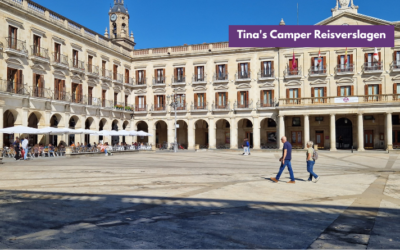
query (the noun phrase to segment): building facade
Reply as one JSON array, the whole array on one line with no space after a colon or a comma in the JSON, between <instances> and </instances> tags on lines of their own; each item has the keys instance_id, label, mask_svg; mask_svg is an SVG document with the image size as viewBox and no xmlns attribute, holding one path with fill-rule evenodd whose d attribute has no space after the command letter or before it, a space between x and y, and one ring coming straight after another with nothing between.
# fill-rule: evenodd
<instances>
[{"instance_id":1,"label":"building facade","mask_svg":"<svg viewBox=\"0 0 400 250\"><path fill-rule=\"evenodd\" d=\"M391 149L400 145L400 52L400 22L391 22L359 14L358 7L348 0L337 2L331 16L316 25L395 25L395 48L379 48L379 61L373 60L374 48L347 48L347 54L345 48L321 48L322 63L318 63L318 48L230 48L228 42L135 50L133 34L129 34L129 13L124 7L123 0L116 0L109 13L110 25L104 36L96 33L29 0L0 0L1 27L8 27L1 31L2 52L0 58L0 71L2 76L0 94L0 112L4 127L19 125L38 127L52 126L98 130L109 129L141 130L153 133L153 138L101 138L106 141L147 142L153 145L174 142L175 128L175 111L169 104L176 99L180 104L176 111L178 143L187 149L202 148L240 148L244 138L249 138L254 149L271 149L281 147L279 137L286 135L295 148L303 148L308 140L312 140L322 149L336 150L353 148L361 151L367 149ZM31 137L31 142L42 141L94 142L100 139L93 136L72 135L67 137ZM12 136L4 135L0 145L7 144ZM293 53L297 66L293 67Z\"/></svg>"}]
</instances>

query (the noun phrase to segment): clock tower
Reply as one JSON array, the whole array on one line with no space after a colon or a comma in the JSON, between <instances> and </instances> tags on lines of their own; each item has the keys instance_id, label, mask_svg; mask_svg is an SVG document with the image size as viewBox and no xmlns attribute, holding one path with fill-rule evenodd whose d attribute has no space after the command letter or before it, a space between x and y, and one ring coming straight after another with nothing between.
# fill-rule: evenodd
<instances>
[{"instance_id":1,"label":"clock tower","mask_svg":"<svg viewBox=\"0 0 400 250\"><path fill-rule=\"evenodd\" d=\"M130 18L128 10L124 7L124 0L114 0L114 7L110 8L109 15L110 31L109 38L116 42L125 47L133 50L135 45L133 33L129 36L129 18ZM106 37L108 37L108 32L106 28Z\"/></svg>"}]
</instances>

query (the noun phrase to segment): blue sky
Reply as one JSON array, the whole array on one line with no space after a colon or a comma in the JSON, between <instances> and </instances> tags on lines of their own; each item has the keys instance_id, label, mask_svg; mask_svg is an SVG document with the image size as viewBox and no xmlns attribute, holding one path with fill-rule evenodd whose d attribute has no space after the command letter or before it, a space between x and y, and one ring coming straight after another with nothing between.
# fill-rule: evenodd
<instances>
[{"instance_id":1,"label":"blue sky","mask_svg":"<svg viewBox=\"0 0 400 250\"><path fill-rule=\"evenodd\" d=\"M287 25L297 25L297 2L299 6L299 25L312 25L331 16L331 9L336 5L336 0L280 0L276 1L270 0L204 0L200 1L192 0L125 0L125 6L129 8L130 18L130 28L135 34L136 49L172 46L187 44L196 44L206 42L213 42L228 41L228 25L277 25L283 17ZM114 0L70 0L66 1L56 0L33 0L38 3L99 33L104 35L105 28L109 26L108 11ZM359 6L359 13L390 21L400 21L399 11L400 7L400 0L386 0L382 1L370 0L354 0L355 5Z\"/></svg>"}]
</instances>

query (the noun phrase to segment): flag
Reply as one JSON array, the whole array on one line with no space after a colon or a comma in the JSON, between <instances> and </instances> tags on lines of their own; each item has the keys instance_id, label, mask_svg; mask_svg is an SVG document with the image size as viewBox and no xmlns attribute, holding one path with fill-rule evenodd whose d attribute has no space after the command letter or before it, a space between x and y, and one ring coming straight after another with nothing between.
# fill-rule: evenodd
<instances>
[{"instance_id":1,"label":"flag","mask_svg":"<svg viewBox=\"0 0 400 250\"><path fill-rule=\"evenodd\" d=\"M375 46L375 51L373 57L373 58L375 62L379 62L379 56L377 48Z\"/></svg>"},{"instance_id":2,"label":"flag","mask_svg":"<svg viewBox=\"0 0 400 250\"><path fill-rule=\"evenodd\" d=\"M317 68L318 67L320 66L322 62L322 59L321 54L319 49L318 60Z\"/></svg>"},{"instance_id":3,"label":"flag","mask_svg":"<svg viewBox=\"0 0 400 250\"><path fill-rule=\"evenodd\" d=\"M346 65L348 62L348 51L346 46L345 59L344 64Z\"/></svg>"},{"instance_id":4,"label":"flag","mask_svg":"<svg viewBox=\"0 0 400 250\"><path fill-rule=\"evenodd\" d=\"M295 55L293 50L293 52L292 67L293 70L297 68L296 60Z\"/></svg>"}]
</instances>

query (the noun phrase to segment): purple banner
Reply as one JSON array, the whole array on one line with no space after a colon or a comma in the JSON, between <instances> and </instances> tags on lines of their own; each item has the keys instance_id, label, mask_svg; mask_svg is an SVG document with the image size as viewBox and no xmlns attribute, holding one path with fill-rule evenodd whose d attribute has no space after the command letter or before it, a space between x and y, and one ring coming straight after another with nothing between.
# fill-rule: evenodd
<instances>
[{"instance_id":1,"label":"purple banner","mask_svg":"<svg viewBox=\"0 0 400 250\"><path fill-rule=\"evenodd\" d=\"M394 26L374 26L370 25L356 26L319 26L313 25L305 26L275 25L277 26L263 25L229 25L229 46L232 47L394 47Z\"/></svg>"}]
</instances>

